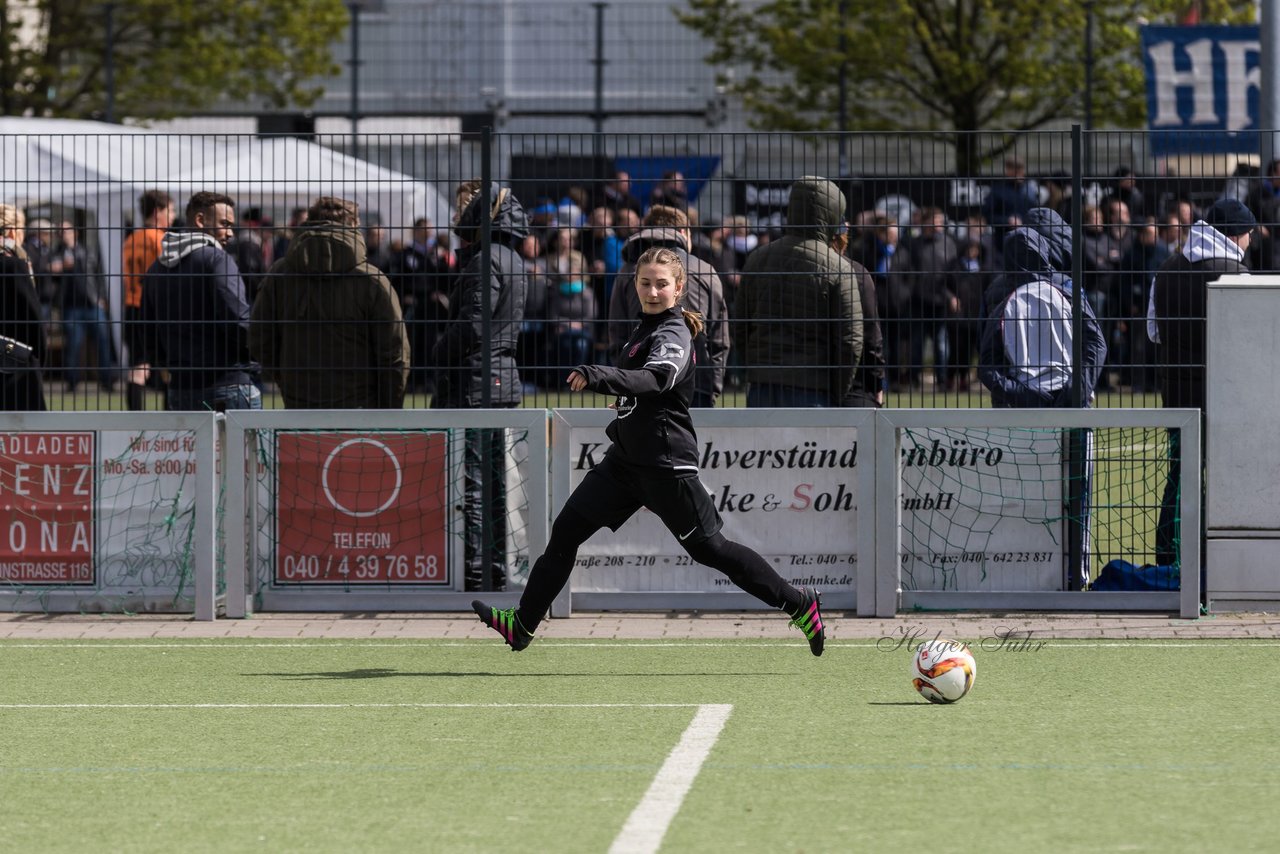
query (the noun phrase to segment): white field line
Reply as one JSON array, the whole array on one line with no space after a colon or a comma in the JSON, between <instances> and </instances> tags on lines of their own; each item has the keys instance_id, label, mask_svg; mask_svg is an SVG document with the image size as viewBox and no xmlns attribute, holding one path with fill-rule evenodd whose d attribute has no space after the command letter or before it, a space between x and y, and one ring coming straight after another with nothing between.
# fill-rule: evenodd
<instances>
[{"instance_id":1,"label":"white field line","mask_svg":"<svg viewBox=\"0 0 1280 854\"><path fill-rule=\"evenodd\" d=\"M703 708L702 704L684 703L594 703L568 704L546 703L277 703L251 703L135 704L86 703L82 704L0 704L0 710L98 709L159 710L192 709L325 709L393 709L402 708L425 709L462 709L563 708L567 709L594 708Z\"/></svg>"},{"instance_id":2,"label":"white field line","mask_svg":"<svg viewBox=\"0 0 1280 854\"><path fill-rule=\"evenodd\" d=\"M549 703L373 703L251 704L247 703L205 704L105 704L0 704L0 710L184 710L195 709L216 710L349 709L454 708L463 709L562 708L696 708L697 712L611 846L609 854L649 854L657 851L666 832L733 710L732 704L628 703L553 704Z\"/></svg>"},{"instance_id":3,"label":"white field line","mask_svg":"<svg viewBox=\"0 0 1280 854\"><path fill-rule=\"evenodd\" d=\"M649 854L658 850L664 836L707 757L717 740L734 707L729 704L703 704L655 777L641 801L632 813L609 849L609 854Z\"/></svg>"},{"instance_id":4,"label":"white field line","mask_svg":"<svg viewBox=\"0 0 1280 854\"><path fill-rule=\"evenodd\" d=\"M352 648L375 649L408 648L476 648L489 639L446 642L428 639L417 641L376 641L338 642L319 640L312 642L221 642L215 639L203 642L187 640L171 643L114 641L92 642L66 642L57 640L10 642L0 638L0 650L117 649L148 649L216 651L230 649L295 649ZM1164 648L1191 648L1208 644L1227 647L1280 647L1280 639L1219 638L1209 637L1186 640L1080 640L1070 637L1059 637L1031 630L1030 643L1044 642L1043 650L1149 647ZM541 640L536 648L591 648L614 649L650 648L780 648L788 639L780 638L772 642L747 641L728 639L721 641L561 641ZM867 648L888 651L903 639L895 634L882 640L836 641L828 639L827 648ZM1027 638L1023 630L1016 630L1005 642L1011 647ZM958 640L976 640L971 636L956 634ZM999 637L990 637L991 644L999 643ZM1274 627L1280 636L1280 621Z\"/></svg>"}]
</instances>

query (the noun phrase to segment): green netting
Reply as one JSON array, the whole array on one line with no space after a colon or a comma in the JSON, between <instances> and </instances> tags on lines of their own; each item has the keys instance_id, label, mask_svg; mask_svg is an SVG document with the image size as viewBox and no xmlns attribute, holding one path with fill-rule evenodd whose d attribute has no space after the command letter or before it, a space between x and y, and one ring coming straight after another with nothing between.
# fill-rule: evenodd
<instances>
[{"instance_id":1,"label":"green netting","mask_svg":"<svg viewBox=\"0 0 1280 854\"><path fill-rule=\"evenodd\" d=\"M249 497L254 544L250 565L256 591L320 589L341 593L357 590L484 590L484 556L488 555L493 589L521 587L528 573L528 430L490 428L461 430L432 428L415 430L257 430L255 472ZM486 461L490 474L487 506L482 491ZM468 508L468 483L475 494Z\"/></svg>"},{"instance_id":2,"label":"green netting","mask_svg":"<svg viewBox=\"0 0 1280 854\"><path fill-rule=\"evenodd\" d=\"M1000 427L903 429L901 434L902 524L902 588L909 590L1016 591L1069 589L1073 574L1087 584L1107 562L1117 558L1139 565L1155 562L1157 520L1169 472L1169 431L1163 428L1112 427L1087 430ZM1071 463L1072 447L1079 448L1082 463ZM1174 530L1171 544L1176 553L1178 541ZM1073 562L1073 537L1079 558Z\"/></svg>"}]
</instances>

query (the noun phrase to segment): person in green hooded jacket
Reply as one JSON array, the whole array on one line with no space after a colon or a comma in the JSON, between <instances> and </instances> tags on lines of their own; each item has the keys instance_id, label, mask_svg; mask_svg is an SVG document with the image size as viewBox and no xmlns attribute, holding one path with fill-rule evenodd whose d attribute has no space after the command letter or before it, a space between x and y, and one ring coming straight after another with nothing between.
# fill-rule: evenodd
<instances>
[{"instance_id":1,"label":"person in green hooded jacket","mask_svg":"<svg viewBox=\"0 0 1280 854\"><path fill-rule=\"evenodd\" d=\"M410 351L399 300L385 275L368 261L356 202L333 197L318 197L309 209L306 223L290 242L286 255L272 265L254 302L248 339L251 353L278 386L288 409L402 409L410 363Z\"/></svg>"},{"instance_id":2,"label":"person in green hooded jacket","mask_svg":"<svg viewBox=\"0 0 1280 854\"><path fill-rule=\"evenodd\" d=\"M858 278L869 274L831 246L845 222L845 197L836 185L820 177L804 176L791 185L784 237L754 249L744 263L733 315L732 340L744 366L748 383L747 405L751 407L834 407L860 405L855 377L863 355L864 321Z\"/></svg>"}]
</instances>

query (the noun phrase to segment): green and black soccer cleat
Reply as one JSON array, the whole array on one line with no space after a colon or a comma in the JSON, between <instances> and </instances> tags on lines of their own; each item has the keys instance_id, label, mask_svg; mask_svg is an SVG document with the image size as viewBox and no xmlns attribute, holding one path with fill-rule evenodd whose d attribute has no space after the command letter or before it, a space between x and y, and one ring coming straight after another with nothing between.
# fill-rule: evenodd
<instances>
[{"instance_id":1,"label":"green and black soccer cleat","mask_svg":"<svg viewBox=\"0 0 1280 854\"><path fill-rule=\"evenodd\" d=\"M498 632L512 650L518 652L524 650L534 638L534 634L525 630L521 624L514 608L500 609L491 607L479 600L473 600L472 605L473 609L483 623Z\"/></svg>"},{"instance_id":2,"label":"green and black soccer cleat","mask_svg":"<svg viewBox=\"0 0 1280 854\"><path fill-rule=\"evenodd\" d=\"M812 654L816 656L821 656L824 648L825 632L820 606L820 593L816 590L801 587L802 601L799 607L791 616L791 625L797 627L807 638Z\"/></svg>"}]
</instances>

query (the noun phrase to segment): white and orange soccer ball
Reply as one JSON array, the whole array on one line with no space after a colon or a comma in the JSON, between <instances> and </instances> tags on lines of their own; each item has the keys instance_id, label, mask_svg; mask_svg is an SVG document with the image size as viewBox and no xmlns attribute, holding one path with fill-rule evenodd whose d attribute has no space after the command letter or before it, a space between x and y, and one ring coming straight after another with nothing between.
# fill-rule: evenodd
<instances>
[{"instance_id":1,"label":"white and orange soccer ball","mask_svg":"<svg viewBox=\"0 0 1280 854\"><path fill-rule=\"evenodd\" d=\"M955 702L963 698L972 687L976 673L976 662L968 647L959 641L936 638L921 645L916 649L912 659L911 670L912 681L917 691L932 703L946 704Z\"/></svg>"}]
</instances>

